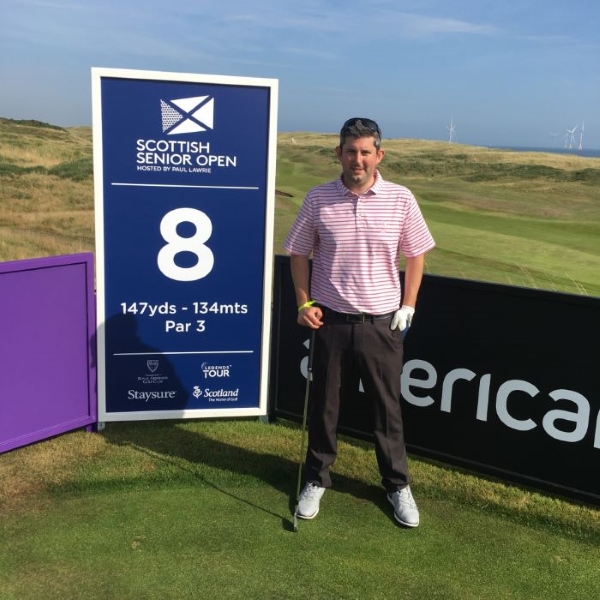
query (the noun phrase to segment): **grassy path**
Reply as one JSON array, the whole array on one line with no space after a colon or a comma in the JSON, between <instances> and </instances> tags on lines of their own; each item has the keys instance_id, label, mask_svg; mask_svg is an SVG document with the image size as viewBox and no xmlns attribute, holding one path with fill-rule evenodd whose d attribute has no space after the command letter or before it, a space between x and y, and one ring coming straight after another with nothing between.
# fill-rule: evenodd
<instances>
[{"instance_id":1,"label":"grassy path","mask_svg":"<svg viewBox=\"0 0 600 600\"><path fill-rule=\"evenodd\" d=\"M591 599L597 591L600 548L600 511L411 458L415 491L423 522L416 531L397 527L378 481L373 450L368 444L342 440L335 472L335 488L325 493L320 514L314 521L300 522L297 534L292 531L291 514L299 446L299 430L290 424L266 425L252 421L109 423L104 434L75 433L0 456L0 598L220 598L396 598L400 595L420 599Z\"/></svg>"}]
</instances>

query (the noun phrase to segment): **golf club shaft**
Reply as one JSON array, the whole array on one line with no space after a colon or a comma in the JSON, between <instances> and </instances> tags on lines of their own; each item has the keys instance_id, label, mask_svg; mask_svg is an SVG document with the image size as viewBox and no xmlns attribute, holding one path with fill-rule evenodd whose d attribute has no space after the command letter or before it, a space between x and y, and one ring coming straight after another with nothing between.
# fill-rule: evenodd
<instances>
[{"instance_id":1,"label":"golf club shaft","mask_svg":"<svg viewBox=\"0 0 600 600\"><path fill-rule=\"evenodd\" d=\"M301 444L299 465L298 469L297 488L296 498L298 502L300 494L302 475L302 470L304 463L304 458L306 430L309 398L310 394L310 384L312 380L312 370L314 351L316 330L314 328L311 333L309 344L309 353L307 365L307 375L303 413L302 427Z\"/></svg>"}]
</instances>

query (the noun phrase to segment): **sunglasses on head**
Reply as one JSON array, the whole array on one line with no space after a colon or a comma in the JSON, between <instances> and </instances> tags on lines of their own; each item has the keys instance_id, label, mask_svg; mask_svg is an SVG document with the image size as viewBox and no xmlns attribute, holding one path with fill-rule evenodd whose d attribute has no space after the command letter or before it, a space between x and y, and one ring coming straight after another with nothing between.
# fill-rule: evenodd
<instances>
[{"instance_id":1,"label":"sunglasses on head","mask_svg":"<svg viewBox=\"0 0 600 600\"><path fill-rule=\"evenodd\" d=\"M346 121L343 125L341 131L342 135L346 131L358 124L377 134L381 139L381 130L376 122L368 118L351 118Z\"/></svg>"}]
</instances>

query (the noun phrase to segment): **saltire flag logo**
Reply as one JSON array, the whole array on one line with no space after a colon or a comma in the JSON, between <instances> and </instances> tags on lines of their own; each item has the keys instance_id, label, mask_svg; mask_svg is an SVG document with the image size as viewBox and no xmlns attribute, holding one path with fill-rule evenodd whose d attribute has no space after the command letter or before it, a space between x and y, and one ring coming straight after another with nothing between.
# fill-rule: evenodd
<instances>
[{"instance_id":1,"label":"saltire flag logo","mask_svg":"<svg viewBox=\"0 0 600 600\"><path fill-rule=\"evenodd\" d=\"M161 99L162 131L168 135L200 132L214 129L214 97L210 96L199 96L165 101Z\"/></svg>"}]
</instances>

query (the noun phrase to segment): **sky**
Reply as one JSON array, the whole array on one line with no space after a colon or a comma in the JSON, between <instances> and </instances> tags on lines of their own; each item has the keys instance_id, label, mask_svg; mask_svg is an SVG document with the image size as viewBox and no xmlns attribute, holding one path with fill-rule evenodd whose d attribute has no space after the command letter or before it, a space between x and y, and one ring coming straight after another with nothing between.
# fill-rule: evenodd
<instances>
[{"instance_id":1,"label":"sky","mask_svg":"<svg viewBox=\"0 0 600 600\"><path fill-rule=\"evenodd\" d=\"M600 1L590 0L330 0L0 0L0 118L35 119L63 127L91 125L91 67L100 67L183 73L273 78L279 81L278 131L286 132L306 131L336 133L347 118L361 116L377 120L385 138L409 138L450 141L450 125L454 125L453 142L489 146L564 148L567 130L577 126L572 141L586 149L600 149Z\"/></svg>"}]
</instances>

